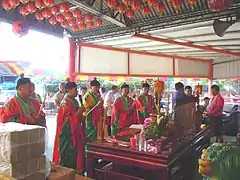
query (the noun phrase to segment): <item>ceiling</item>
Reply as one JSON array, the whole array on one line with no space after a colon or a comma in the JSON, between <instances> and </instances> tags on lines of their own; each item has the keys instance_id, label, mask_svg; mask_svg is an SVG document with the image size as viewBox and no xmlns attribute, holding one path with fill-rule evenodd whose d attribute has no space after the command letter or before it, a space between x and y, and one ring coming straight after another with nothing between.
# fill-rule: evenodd
<instances>
[{"instance_id":1,"label":"ceiling","mask_svg":"<svg viewBox=\"0 0 240 180\"><path fill-rule=\"evenodd\" d=\"M203 45L212 47L220 49L228 50L234 52L240 52L240 23L236 23L229 28L224 36L225 37L219 37L214 33L213 26L213 21L205 21L207 22L198 23L187 25L171 28L156 30L145 33L147 35L175 40L182 42L191 42L198 45ZM234 57L218 53L192 48L176 45L159 42L136 37L132 37L131 35L124 36L106 39L89 41L91 43L121 48L131 49L135 50L152 52L157 53L162 53L166 54L183 56L200 58L205 59L211 59L217 62L227 60Z\"/></svg>"},{"instance_id":2,"label":"ceiling","mask_svg":"<svg viewBox=\"0 0 240 180\"><path fill-rule=\"evenodd\" d=\"M236 23L228 29L224 37L221 38L215 35L212 25L213 24L213 20L218 19L226 20L226 18L231 17L236 19L240 11L240 0L234 0L233 4L229 9L222 11L211 11L208 7L208 0L197 0L196 5L192 6L188 5L188 0L182 0L183 4L178 11L170 5L169 0L157 0L158 3L164 3L164 14L159 13L152 7L150 7L151 10L149 14L144 17L139 10L135 12L135 16L131 18L119 14L116 9L112 11L106 4L106 0L54 0L55 4L66 2L70 5L70 10L78 8L82 11L84 16L89 13L93 14L95 19L99 17L103 18L103 23L102 27L83 31L73 32L71 27L66 28L67 33L72 37L80 41L97 44L121 48L129 49L174 55L214 60L215 63L236 58L231 56L204 50L173 44L169 44L137 37L132 37L132 33L136 33L169 39L182 42L190 42L194 44L208 46L213 48L222 49L234 52L240 52L240 23ZM52 26L48 23L48 19L46 19L42 22L37 21L34 16L34 14L22 18L31 22L32 26L36 26L36 29L48 29L48 31L57 34L62 34L63 30L59 24ZM17 10L15 10L8 12L0 8L0 16L13 21L19 19L20 15ZM117 0L118 4L124 0Z\"/></svg>"}]
</instances>

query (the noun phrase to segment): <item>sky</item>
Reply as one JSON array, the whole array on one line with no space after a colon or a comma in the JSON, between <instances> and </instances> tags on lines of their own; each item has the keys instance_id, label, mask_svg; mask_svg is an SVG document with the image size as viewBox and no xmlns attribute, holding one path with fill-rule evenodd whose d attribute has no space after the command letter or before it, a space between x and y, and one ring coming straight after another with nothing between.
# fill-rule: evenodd
<instances>
[{"instance_id":1,"label":"sky","mask_svg":"<svg viewBox=\"0 0 240 180\"><path fill-rule=\"evenodd\" d=\"M0 61L24 61L31 62L33 67L52 69L61 72L67 70L68 59L69 55L69 46L67 38L61 38L46 34L36 31L30 29L28 35L21 37L19 37L12 32L12 24L7 23L0 20Z\"/></svg>"}]
</instances>

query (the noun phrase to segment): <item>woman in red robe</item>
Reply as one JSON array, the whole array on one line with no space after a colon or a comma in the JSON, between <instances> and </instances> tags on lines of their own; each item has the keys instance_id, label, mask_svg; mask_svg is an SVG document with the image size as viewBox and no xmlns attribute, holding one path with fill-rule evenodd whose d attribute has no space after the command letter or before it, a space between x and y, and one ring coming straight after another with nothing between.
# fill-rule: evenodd
<instances>
[{"instance_id":1,"label":"woman in red robe","mask_svg":"<svg viewBox=\"0 0 240 180\"><path fill-rule=\"evenodd\" d=\"M0 110L0 122L4 123L11 122L26 124L38 125L46 127L46 124L45 115L42 110L44 106L44 103L41 107L40 105L36 100L30 97L32 93L32 85L30 80L31 79L22 77L18 80L16 88L17 90L17 95L16 95L7 102Z\"/></svg>"},{"instance_id":2,"label":"woman in red robe","mask_svg":"<svg viewBox=\"0 0 240 180\"><path fill-rule=\"evenodd\" d=\"M112 114L112 135L114 135L121 131L122 130L128 127L132 124L132 118L134 106L133 101L128 95L129 93L129 85L128 85L124 83L121 87L121 96L116 99L113 105Z\"/></svg>"},{"instance_id":3,"label":"woman in red robe","mask_svg":"<svg viewBox=\"0 0 240 180\"><path fill-rule=\"evenodd\" d=\"M137 108L137 113L140 125L141 124L143 124L145 119L150 117L150 114L153 113L154 105L154 100L153 96L149 95L149 89L150 87L148 83L143 83L142 86L142 93L138 97L138 101L136 101L136 107L144 107L142 108ZM137 105L138 104L140 105Z\"/></svg>"},{"instance_id":4,"label":"woman in red robe","mask_svg":"<svg viewBox=\"0 0 240 180\"><path fill-rule=\"evenodd\" d=\"M77 87L76 83L72 82L68 82L65 86L66 91L67 89L67 94L64 98L61 104L58 112L57 121L57 127L53 155L53 163L66 167L74 169L79 173L82 174L84 173L85 159L85 122L82 114L84 110L83 108L79 107L78 101L75 99L78 93L77 91Z\"/></svg>"}]
</instances>

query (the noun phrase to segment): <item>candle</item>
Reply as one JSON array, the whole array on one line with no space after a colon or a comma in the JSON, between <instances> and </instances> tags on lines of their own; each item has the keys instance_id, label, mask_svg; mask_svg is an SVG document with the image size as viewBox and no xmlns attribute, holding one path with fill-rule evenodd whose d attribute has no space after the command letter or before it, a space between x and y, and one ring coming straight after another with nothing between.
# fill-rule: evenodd
<instances>
[{"instance_id":1,"label":"candle","mask_svg":"<svg viewBox=\"0 0 240 180\"><path fill-rule=\"evenodd\" d=\"M135 137L131 137L130 140L130 148L132 149L136 148L136 138Z\"/></svg>"},{"instance_id":2,"label":"candle","mask_svg":"<svg viewBox=\"0 0 240 180\"><path fill-rule=\"evenodd\" d=\"M115 138L114 137L111 141L112 146L117 146L117 139Z\"/></svg>"}]
</instances>

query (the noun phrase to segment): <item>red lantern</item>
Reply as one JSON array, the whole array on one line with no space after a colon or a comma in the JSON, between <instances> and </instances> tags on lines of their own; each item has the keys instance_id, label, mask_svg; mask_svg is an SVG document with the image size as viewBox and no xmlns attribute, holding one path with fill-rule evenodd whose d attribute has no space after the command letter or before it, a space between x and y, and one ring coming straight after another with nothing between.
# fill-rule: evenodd
<instances>
[{"instance_id":1,"label":"red lantern","mask_svg":"<svg viewBox=\"0 0 240 180\"><path fill-rule=\"evenodd\" d=\"M233 0L208 0L208 6L211 11L222 11L227 9L233 5Z\"/></svg>"},{"instance_id":2,"label":"red lantern","mask_svg":"<svg viewBox=\"0 0 240 180\"><path fill-rule=\"evenodd\" d=\"M45 6L42 0L35 0L35 4L36 8L40 9L41 11Z\"/></svg>"},{"instance_id":3,"label":"red lantern","mask_svg":"<svg viewBox=\"0 0 240 180\"><path fill-rule=\"evenodd\" d=\"M44 18L45 17L41 14L43 13L39 11L35 13L35 18L38 20L43 20Z\"/></svg>"},{"instance_id":4,"label":"red lantern","mask_svg":"<svg viewBox=\"0 0 240 180\"><path fill-rule=\"evenodd\" d=\"M31 0L19 0L21 3L26 4Z\"/></svg>"},{"instance_id":5,"label":"red lantern","mask_svg":"<svg viewBox=\"0 0 240 180\"><path fill-rule=\"evenodd\" d=\"M149 14L151 10L150 9L148 6L144 6L141 12L143 12L141 13L145 16Z\"/></svg>"},{"instance_id":6,"label":"red lantern","mask_svg":"<svg viewBox=\"0 0 240 180\"><path fill-rule=\"evenodd\" d=\"M3 8L4 9L8 11L8 10L12 9L12 6L10 5L8 0L2 0L1 4Z\"/></svg>"},{"instance_id":7,"label":"red lantern","mask_svg":"<svg viewBox=\"0 0 240 180\"><path fill-rule=\"evenodd\" d=\"M175 9L177 13L178 13L178 12L180 8L183 4L183 0L171 0L171 4Z\"/></svg>"},{"instance_id":8,"label":"red lantern","mask_svg":"<svg viewBox=\"0 0 240 180\"><path fill-rule=\"evenodd\" d=\"M121 14L123 14L127 9L125 5L124 4L120 4L117 9L119 10L117 11Z\"/></svg>"},{"instance_id":9,"label":"red lantern","mask_svg":"<svg viewBox=\"0 0 240 180\"><path fill-rule=\"evenodd\" d=\"M29 30L29 28L28 24L22 21L18 21L14 23L13 22L12 28L14 29L12 29L14 33L20 37L21 37L28 34Z\"/></svg>"},{"instance_id":10,"label":"red lantern","mask_svg":"<svg viewBox=\"0 0 240 180\"><path fill-rule=\"evenodd\" d=\"M73 25L72 27L72 31L75 32L79 31L79 27L77 25Z\"/></svg>"},{"instance_id":11,"label":"red lantern","mask_svg":"<svg viewBox=\"0 0 240 180\"><path fill-rule=\"evenodd\" d=\"M80 17L76 18L77 25L78 24L83 24L84 22L84 18Z\"/></svg>"},{"instance_id":12,"label":"red lantern","mask_svg":"<svg viewBox=\"0 0 240 180\"><path fill-rule=\"evenodd\" d=\"M141 2L138 0L134 0L132 4L132 8L133 10L137 10L140 9L141 5Z\"/></svg>"},{"instance_id":13,"label":"red lantern","mask_svg":"<svg viewBox=\"0 0 240 180\"><path fill-rule=\"evenodd\" d=\"M107 0L106 3L108 7L112 9L116 8L117 2L117 0Z\"/></svg>"},{"instance_id":14,"label":"red lantern","mask_svg":"<svg viewBox=\"0 0 240 180\"><path fill-rule=\"evenodd\" d=\"M28 15L29 13L26 8L26 6L21 6L19 9L19 13L24 16Z\"/></svg>"},{"instance_id":15,"label":"red lantern","mask_svg":"<svg viewBox=\"0 0 240 180\"><path fill-rule=\"evenodd\" d=\"M163 14L165 9L164 3L162 2L158 4L157 3L156 10L157 12L161 14Z\"/></svg>"},{"instance_id":16,"label":"red lantern","mask_svg":"<svg viewBox=\"0 0 240 180\"><path fill-rule=\"evenodd\" d=\"M59 7L59 8L61 12L65 12L69 11L69 7L68 3L62 3L64 4L60 4Z\"/></svg>"},{"instance_id":17,"label":"red lantern","mask_svg":"<svg viewBox=\"0 0 240 180\"><path fill-rule=\"evenodd\" d=\"M88 30L89 29L93 29L94 27L94 23L92 22L88 22L87 25Z\"/></svg>"},{"instance_id":18,"label":"red lantern","mask_svg":"<svg viewBox=\"0 0 240 180\"><path fill-rule=\"evenodd\" d=\"M54 15L58 14L59 13L59 9L58 6L54 5L56 6L52 6L50 9L51 13Z\"/></svg>"},{"instance_id":19,"label":"red lantern","mask_svg":"<svg viewBox=\"0 0 240 180\"><path fill-rule=\"evenodd\" d=\"M80 9L75 9L74 11L73 9L72 15L73 13L73 17L78 18L76 17L81 17L82 15L82 13Z\"/></svg>"},{"instance_id":20,"label":"red lantern","mask_svg":"<svg viewBox=\"0 0 240 180\"><path fill-rule=\"evenodd\" d=\"M83 31L86 30L87 27L86 24L80 24L79 28L81 28L79 29Z\"/></svg>"},{"instance_id":21,"label":"red lantern","mask_svg":"<svg viewBox=\"0 0 240 180\"><path fill-rule=\"evenodd\" d=\"M157 6L158 2L157 0L148 0L148 5L153 7Z\"/></svg>"},{"instance_id":22,"label":"red lantern","mask_svg":"<svg viewBox=\"0 0 240 180\"><path fill-rule=\"evenodd\" d=\"M89 14L88 13L85 17L85 20L88 24L88 22L92 22L93 20L93 16Z\"/></svg>"},{"instance_id":23,"label":"red lantern","mask_svg":"<svg viewBox=\"0 0 240 180\"><path fill-rule=\"evenodd\" d=\"M189 5L193 5L196 4L197 0L187 0L187 1Z\"/></svg>"},{"instance_id":24,"label":"red lantern","mask_svg":"<svg viewBox=\"0 0 240 180\"><path fill-rule=\"evenodd\" d=\"M64 28L67 28L69 25L67 20L63 20L65 21L61 22L61 26Z\"/></svg>"},{"instance_id":25,"label":"red lantern","mask_svg":"<svg viewBox=\"0 0 240 180\"><path fill-rule=\"evenodd\" d=\"M77 24L75 19L70 19L68 22L70 26L73 26Z\"/></svg>"},{"instance_id":26,"label":"red lantern","mask_svg":"<svg viewBox=\"0 0 240 180\"><path fill-rule=\"evenodd\" d=\"M45 18L49 18L51 16L51 12L48 8L44 8L46 9L43 9L42 13Z\"/></svg>"},{"instance_id":27,"label":"red lantern","mask_svg":"<svg viewBox=\"0 0 240 180\"><path fill-rule=\"evenodd\" d=\"M27 4L26 7L27 10L30 14L36 12L36 7L34 3L31 2Z\"/></svg>"},{"instance_id":28,"label":"red lantern","mask_svg":"<svg viewBox=\"0 0 240 180\"><path fill-rule=\"evenodd\" d=\"M62 14L58 14L56 17L56 20L59 22L63 22L65 19L63 15Z\"/></svg>"},{"instance_id":29,"label":"red lantern","mask_svg":"<svg viewBox=\"0 0 240 180\"><path fill-rule=\"evenodd\" d=\"M57 24L57 21L55 16L51 16L48 20L50 24L54 25Z\"/></svg>"},{"instance_id":30,"label":"red lantern","mask_svg":"<svg viewBox=\"0 0 240 180\"><path fill-rule=\"evenodd\" d=\"M69 11L64 14L66 20L67 19L68 20L73 18L73 16L72 12Z\"/></svg>"},{"instance_id":31,"label":"red lantern","mask_svg":"<svg viewBox=\"0 0 240 180\"><path fill-rule=\"evenodd\" d=\"M127 10L126 15L129 19L130 18L134 17L135 14L133 10L132 9L128 9L130 10Z\"/></svg>"},{"instance_id":32,"label":"red lantern","mask_svg":"<svg viewBox=\"0 0 240 180\"><path fill-rule=\"evenodd\" d=\"M123 3L127 6L131 4L132 0L122 0Z\"/></svg>"},{"instance_id":33,"label":"red lantern","mask_svg":"<svg viewBox=\"0 0 240 180\"><path fill-rule=\"evenodd\" d=\"M20 4L19 0L9 0L9 5L14 8L15 8Z\"/></svg>"},{"instance_id":34,"label":"red lantern","mask_svg":"<svg viewBox=\"0 0 240 180\"><path fill-rule=\"evenodd\" d=\"M103 23L102 19L97 19L96 22L96 27L101 27Z\"/></svg>"},{"instance_id":35,"label":"red lantern","mask_svg":"<svg viewBox=\"0 0 240 180\"><path fill-rule=\"evenodd\" d=\"M54 4L54 0L43 0L43 3L47 6L49 7L53 5Z\"/></svg>"}]
</instances>

